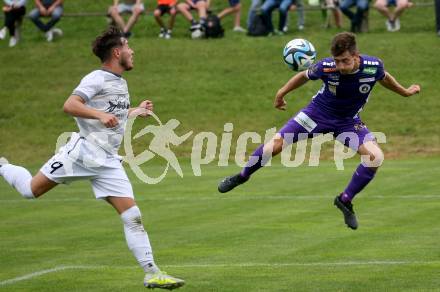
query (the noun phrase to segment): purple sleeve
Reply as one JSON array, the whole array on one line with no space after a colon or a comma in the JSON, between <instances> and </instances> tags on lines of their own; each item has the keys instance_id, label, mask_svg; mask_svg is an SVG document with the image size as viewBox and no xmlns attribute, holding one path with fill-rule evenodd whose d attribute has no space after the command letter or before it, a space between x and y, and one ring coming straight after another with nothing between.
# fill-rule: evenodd
<instances>
[{"instance_id":1,"label":"purple sleeve","mask_svg":"<svg viewBox=\"0 0 440 292\"><path fill-rule=\"evenodd\" d=\"M376 76L376 80L383 80L383 79L385 76L385 72L384 65L382 60L378 59L379 63L378 68L377 66Z\"/></svg>"},{"instance_id":2,"label":"purple sleeve","mask_svg":"<svg viewBox=\"0 0 440 292\"><path fill-rule=\"evenodd\" d=\"M319 62L318 62L309 67L309 68L307 71L307 77L311 80L316 80L321 79L321 78L323 74L323 66L321 61Z\"/></svg>"}]
</instances>

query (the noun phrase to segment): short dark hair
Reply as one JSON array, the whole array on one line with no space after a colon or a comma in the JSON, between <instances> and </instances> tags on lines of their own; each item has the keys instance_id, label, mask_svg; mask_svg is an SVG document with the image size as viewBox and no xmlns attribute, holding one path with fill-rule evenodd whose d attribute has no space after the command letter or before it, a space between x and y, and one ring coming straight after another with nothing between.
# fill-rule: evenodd
<instances>
[{"instance_id":1,"label":"short dark hair","mask_svg":"<svg viewBox=\"0 0 440 292\"><path fill-rule=\"evenodd\" d=\"M96 56L100 58L101 62L105 62L111 57L112 49L123 45L122 40L124 36L121 30L115 26L111 26L95 39L92 44L92 48L93 52Z\"/></svg>"},{"instance_id":2,"label":"short dark hair","mask_svg":"<svg viewBox=\"0 0 440 292\"><path fill-rule=\"evenodd\" d=\"M341 55L345 52L347 51L351 54L353 55L357 53L358 53L358 51L356 43L356 38L355 34L348 32L337 33L336 35L333 39L331 45L331 52L332 56L337 56Z\"/></svg>"}]
</instances>

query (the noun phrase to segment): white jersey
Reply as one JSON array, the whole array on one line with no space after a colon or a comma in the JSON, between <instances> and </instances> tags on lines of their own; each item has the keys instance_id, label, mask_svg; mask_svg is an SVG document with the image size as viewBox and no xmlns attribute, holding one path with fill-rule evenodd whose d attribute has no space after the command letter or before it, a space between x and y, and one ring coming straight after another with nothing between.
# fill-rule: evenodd
<instances>
[{"instance_id":1,"label":"white jersey","mask_svg":"<svg viewBox=\"0 0 440 292\"><path fill-rule=\"evenodd\" d=\"M130 103L128 89L126 81L119 75L103 70L95 70L84 77L72 94L79 96L85 101L85 105L92 108L103 112L110 113L116 116L118 120L118 125L112 128L108 128L97 119L90 119L75 117L79 130L80 136L85 138L89 142L101 147L111 156L117 156L118 151L122 141L128 116L128 111L130 107Z\"/></svg>"}]
</instances>

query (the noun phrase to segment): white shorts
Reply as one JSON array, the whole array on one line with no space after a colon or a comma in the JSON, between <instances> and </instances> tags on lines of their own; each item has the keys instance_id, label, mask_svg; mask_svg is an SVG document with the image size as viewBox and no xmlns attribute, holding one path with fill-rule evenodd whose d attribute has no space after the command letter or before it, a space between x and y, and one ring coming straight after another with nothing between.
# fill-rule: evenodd
<instances>
[{"instance_id":1,"label":"white shorts","mask_svg":"<svg viewBox=\"0 0 440 292\"><path fill-rule=\"evenodd\" d=\"M76 133L74 133L68 143L44 165L40 170L46 177L55 182L61 184L67 184L74 181L81 180L90 180L96 199L102 199L110 196L134 198L133 193L132 186L118 157L112 156L107 153L101 148L92 144Z\"/></svg>"},{"instance_id":2,"label":"white shorts","mask_svg":"<svg viewBox=\"0 0 440 292\"><path fill-rule=\"evenodd\" d=\"M118 12L119 14L126 13L133 13L133 11L135 4L129 4L121 3L119 4L118 5ZM143 4L141 4L142 11L146 10L145 9Z\"/></svg>"}]
</instances>

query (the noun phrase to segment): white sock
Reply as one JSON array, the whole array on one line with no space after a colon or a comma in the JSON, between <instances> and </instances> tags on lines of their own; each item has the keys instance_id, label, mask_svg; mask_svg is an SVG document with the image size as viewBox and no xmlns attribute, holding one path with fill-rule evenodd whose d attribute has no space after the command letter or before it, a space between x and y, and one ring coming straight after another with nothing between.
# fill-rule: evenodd
<instances>
[{"instance_id":1,"label":"white sock","mask_svg":"<svg viewBox=\"0 0 440 292\"><path fill-rule=\"evenodd\" d=\"M146 273L154 273L160 270L155 266L152 250L147 233L144 229L141 218L141 214L139 209L136 205L121 214L121 218L124 224L124 230L127 243L128 246L139 263Z\"/></svg>"},{"instance_id":2,"label":"white sock","mask_svg":"<svg viewBox=\"0 0 440 292\"><path fill-rule=\"evenodd\" d=\"M24 198L31 199L35 198L32 192L31 188L31 184L32 176L27 169L23 168L24 167L17 166L10 164L6 164L0 167L0 174L6 181L9 184L17 190Z\"/></svg>"}]
</instances>

